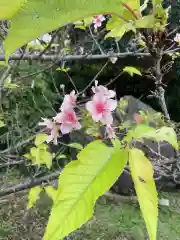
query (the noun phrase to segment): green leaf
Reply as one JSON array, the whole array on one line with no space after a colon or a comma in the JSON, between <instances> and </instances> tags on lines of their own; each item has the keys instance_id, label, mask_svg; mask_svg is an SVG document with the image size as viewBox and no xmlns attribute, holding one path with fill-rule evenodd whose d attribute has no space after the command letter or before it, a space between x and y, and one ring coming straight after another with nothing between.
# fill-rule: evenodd
<instances>
[{"instance_id":1,"label":"green leaf","mask_svg":"<svg viewBox=\"0 0 180 240\"><path fill-rule=\"evenodd\" d=\"M131 13L127 9L123 7L121 3L123 2L129 5L132 10L136 10L139 6L139 0L134 1L130 0L123 1L115 0L111 1L107 0L103 0L99 1L95 0L88 0L84 1L80 0L64 0L66 1L56 0L52 1L46 0L28 0L26 4L21 8L21 11L11 19L12 21L11 28L8 33L8 36L5 41L6 57L7 59L18 48L37 38L41 35L56 29L70 23L89 17L93 15L106 13L108 12L117 14L122 16L125 11L125 15L130 14L127 16L133 17Z\"/></svg>"},{"instance_id":2,"label":"green leaf","mask_svg":"<svg viewBox=\"0 0 180 240\"><path fill-rule=\"evenodd\" d=\"M57 159L66 159L67 157L67 156L63 154L59 154L56 158Z\"/></svg>"},{"instance_id":3,"label":"green leaf","mask_svg":"<svg viewBox=\"0 0 180 240\"><path fill-rule=\"evenodd\" d=\"M0 20L7 20L13 17L17 12L23 5L24 4L28 1L26 0L15 0L11 1L5 0L0 0Z\"/></svg>"},{"instance_id":4,"label":"green leaf","mask_svg":"<svg viewBox=\"0 0 180 240\"><path fill-rule=\"evenodd\" d=\"M40 162L39 160L40 164L45 164L47 167L48 168L50 169L52 165L52 160L53 158L51 153L46 151L41 151L40 154Z\"/></svg>"},{"instance_id":5,"label":"green leaf","mask_svg":"<svg viewBox=\"0 0 180 240\"><path fill-rule=\"evenodd\" d=\"M27 207L28 209L32 208L39 198L40 192L41 194L42 188L40 186L36 186L36 187L31 188L29 192L28 199L29 201Z\"/></svg>"},{"instance_id":6,"label":"green leaf","mask_svg":"<svg viewBox=\"0 0 180 240\"><path fill-rule=\"evenodd\" d=\"M57 195L57 189L55 189L55 188L51 186L47 186L46 188L45 186L45 190L48 196L54 201L56 199Z\"/></svg>"},{"instance_id":7,"label":"green leaf","mask_svg":"<svg viewBox=\"0 0 180 240\"><path fill-rule=\"evenodd\" d=\"M0 120L0 128L4 127L5 125L4 121Z\"/></svg>"},{"instance_id":8,"label":"green leaf","mask_svg":"<svg viewBox=\"0 0 180 240\"><path fill-rule=\"evenodd\" d=\"M123 69L123 73L124 72L130 73L129 74L132 78L134 74L140 75L141 76L142 75L140 71L136 68L131 66L127 66Z\"/></svg>"},{"instance_id":9,"label":"green leaf","mask_svg":"<svg viewBox=\"0 0 180 240\"><path fill-rule=\"evenodd\" d=\"M147 15L149 16L145 16L135 21L136 28L153 28L155 21L154 15Z\"/></svg>"},{"instance_id":10,"label":"green leaf","mask_svg":"<svg viewBox=\"0 0 180 240\"><path fill-rule=\"evenodd\" d=\"M86 146L78 155L78 160L72 161L66 166L59 179L59 186L57 196L54 202L44 238L44 240L58 240L62 238L79 227L93 216L93 207L97 199L110 188L122 172L127 162L128 154L126 150L114 150L108 147L100 141L94 141Z\"/></svg>"},{"instance_id":11,"label":"green leaf","mask_svg":"<svg viewBox=\"0 0 180 240\"><path fill-rule=\"evenodd\" d=\"M12 79L11 80L11 75L9 75L4 81L4 88L10 89L14 89L19 87L20 86L14 83L11 83Z\"/></svg>"},{"instance_id":12,"label":"green leaf","mask_svg":"<svg viewBox=\"0 0 180 240\"><path fill-rule=\"evenodd\" d=\"M153 177L153 170L152 165L149 160L145 157L143 152L141 150L137 149L131 149L129 153L129 164L132 176L134 182L137 195L140 206L146 225L150 240L156 240L157 231L158 215L158 198L157 194L156 187Z\"/></svg>"},{"instance_id":13,"label":"green leaf","mask_svg":"<svg viewBox=\"0 0 180 240\"><path fill-rule=\"evenodd\" d=\"M23 156L28 159L31 160L32 159L32 155L30 154L24 154Z\"/></svg>"},{"instance_id":14,"label":"green leaf","mask_svg":"<svg viewBox=\"0 0 180 240\"><path fill-rule=\"evenodd\" d=\"M153 6L160 5L162 2L162 0L152 0Z\"/></svg>"},{"instance_id":15,"label":"green leaf","mask_svg":"<svg viewBox=\"0 0 180 240\"><path fill-rule=\"evenodd\" d=\"M70 71L70 68L68 67L64 68L57 68L56 71L59 71L66 72Z\"/></svg>"},{"instance_id":16,"label":"green leaf","mask_svg":"<svg viewBox=\"0 0 180 240\"><path fill-rule=\"evenodd\" d=\"M81 144L74 142L70 144L68 144L69 147L74 148L80 150L84 149L83 148L83 146Z\"/></svg>"},{"instance_id":17,"label":"green leaf","mask_svg":"<svg viewBox=\"0 0 180 240\"><path fill-rule=\"evenodd\" d=\"M133 139L137 139L140 140L144 138L147 138L156 141L166 141L170 143L177 151L178 149L178 145L177 136L173 128L169 127L165 127L165 126L159 129L156 129L143 124L138 124L135 128L135 129L129 131L127 135L124 139L124 140L129 142Z\"/></svg>"},{"instance_id":18,"label":"green leaf","mask_svg":"<svg viewBox=\"0 0 180 240\"><path fill-rule=\"evenodd\" d=\"M133 24L131 23L133 22L126 22L122 19L116 16L113 16L108 22L106 26L106 29L111 31L106 35L106 37L104 38L112 37L120 39L124 36L124 34L132 30L133 31L135 32L136 30Z\"/></svg>"},{"instance_id":19,"label":"green leaf","mask_svg":"<svg viewBox=\"0 0 180 240\"><path fill-rule=\"evenodd\" d=\"M126 142L131 142L133 139L136 140L138 139L139 140L147 136L147 134L151 133L149 134L153 136L154 136L155 132L156 134L156 129L148 126L148 125L143 124L139 124L133 129L128 131L128 134L125 136L123 140L128 141Z\"/></svg>"},{"instance_id":20,"label":"green leaf","mask_svg":"<svg viewBox=\"0 0 180 240\"><path fill-rule=\"evenodd\" d=\"M166 141L170 143L177 151L178 149L178 144L177 137L176 133L172 127L165 127L165 126L155 131L155 133L151 132L145 133L144 137L149 138L155 141Z\"/></svg>"},{"instance_id":21,"label":"green leaf","mask_svg":"<svg viewBox=\"0 0 180 240\"><path fill-rule=\"evenodd\" d=\"M43 143L47 140L48 136L47 134L39 134L38 136L37 134L35 141L35 145L38 146Z\"/></svg>"},{"instance_id":22,"label":"green leaf","mask_svg":"<svg viewBox=\"0 0 180 240\"><path fill-rule=\"evenodd\" d=\"M47 146L46 144L42 144L40 145L36 148L37 147L32 147L30 151L30 155L33 157L29 158L32 160L33 164L37 164L39 166L43 164L44 164L50 169L52 165L52 163L53 157L51 153L47 151ZM26 155L27 158L31 156Z\"/></svg>"}]
</instances>

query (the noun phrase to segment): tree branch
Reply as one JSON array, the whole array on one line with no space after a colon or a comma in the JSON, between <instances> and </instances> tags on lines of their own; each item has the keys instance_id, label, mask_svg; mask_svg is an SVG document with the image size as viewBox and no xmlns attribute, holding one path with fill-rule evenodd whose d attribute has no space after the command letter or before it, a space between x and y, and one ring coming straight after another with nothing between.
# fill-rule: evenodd
<instances>
[{"instance_id":1,"label":"tree branch","mask_svg":"<svg viewBox=\"0 0 180 240\"><path fill-rule=\"evenodd\" d=\"M93 54L75 55L64 55L66 56L60 55L45 55L39 56L39 54L24 54L23 58L22 58L22 54L17 54L19 53L13 54L10 58L9 56L9 61L14 60L20 60L18 59L26 60L53 61L62 61L81 60L88 60L103 59L107 59L112 57L123 58L129 56L137 56L141 57L148 56L152 56L148 53L134 52L126 52L122 53L118 53L104 54L99 54L91 55ZM6 60L4 55L0 55L0 61L4 61Z\"/></svg>"},{"instance_id":2,"label":"tree branch","mask_svg":"<svg viewBox=\"0 0 180 240\"><path fill-rule=\"evenodd\" d=\"M170 121L170 115L169 115L165 100L165 91L163 87L162 86L162 81L163 75L161 71L161 62L163 54L163 53L162 49L159 49L157 53L156 62L156 78L155 82L157 86L157 97L159 101L159 103L163 112L164 115L167 121Z\"/></svg>"},{"instance_id":3,"label":"tree branch","mask_svg":"<svg viewBox=\"0 0 180 240\"><path fill-rule=\"evenodd\" d=\"M17 193L18 192L26 190L36 186L43 185L41 184L46 183L53 180L58 179L59 175L60 175L60 171L58 171L53 173L40 178L25 182L24 184L19 184L12 186L11 187L0 190L0 197L8 196L8 195Z\"/></svg>"}]
</instances>

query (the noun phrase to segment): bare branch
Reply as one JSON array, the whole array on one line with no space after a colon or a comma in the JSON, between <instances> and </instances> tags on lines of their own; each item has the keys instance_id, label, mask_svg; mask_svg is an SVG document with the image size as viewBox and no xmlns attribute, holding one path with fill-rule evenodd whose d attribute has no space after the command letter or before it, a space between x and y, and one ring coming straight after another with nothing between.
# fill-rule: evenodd
<instances>
[{"instance_id":1,"label":"bare branch","mask_svg":"<svg viewBox=\"0 0 180 240\"><path fill-rule=\"evenodd\" d=\"M55 61L62 61L81 60L88 60L103 59L107 59L112 57L123 58L129 56L136 56L138 57L151 56L150 53L132 52L125 52L123 53L113 53L103 54L99 54L91 55L93 54L75 55L53 55L43 55L39 57L39 54L24 54L23 58L22 58L22 54L17 53L12 55L13 56L9 57L9 61L14 60L20 60L18 59L26 60L30 60ZM0 55L0 61L4 61L6 60L4 55Z\"/></svg>"},{"instance_id":2,"label":"bare branch","mask_svg":"<svg viewBox=\"0 0 180 240\"><path fill-rule=\"evenodd\" d=\"M59 175L60 175L60 171L58 171L53 173L40 178L25 182L24 184L19 184L12 186L11 187L0 190L0 197L8 196L8 195L17 193L18 192L23 191L27 189L29 189L33 187L41 185L50 181L52 181L56 179L58 179Z\"/></svg>"}]
</instances>

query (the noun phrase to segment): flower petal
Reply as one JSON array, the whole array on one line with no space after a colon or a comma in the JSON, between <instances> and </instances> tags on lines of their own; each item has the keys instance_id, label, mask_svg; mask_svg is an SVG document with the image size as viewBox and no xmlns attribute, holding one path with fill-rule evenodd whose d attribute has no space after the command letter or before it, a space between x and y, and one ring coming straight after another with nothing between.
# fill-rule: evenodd
<instances>
[{"instance_id":1,"label":"flower petal","mask_svg":"<svg viewBox=\"0 0 180 240\"><path fill-rule=\"evenodd\" d=\"M107 109L110 111L114 111L116 109L117 105L117 101L112 99L108 99L106 103Z\"/></svg>"},{"instance_id":2,"label":"flower petal","mask_svg":"<svg viewBox=\"0 0 180 240\"><path fill-rule=\"evenodd\" d=\"M66 134L70 133L73 129L72 125L70 124L62 123L60 127L60 129L62 133L62 134Z\"/></svg>"},{"instance_id":3,"label":"flower petal","mask_svg":"<svg viewBox=\"0 0 180 240\"><path fill-rule=\"evenodd\" d=\"M94 106L93 101L88 101L90 102L87 102L85 106L87 110L91 113L93 113L95 109Z\"/></svg>"},{"instance_id":4,"label":"flower petal","mask_svg":"<svg viewBox=\"0 0 180 240\"><path fill-rule=\"evenodd\" d=\"M101 119L101 121L103 124L110 125L113 123L113 118L111 113L109 112L105 112L107 113L104 113Z\"/></svg>"}]
</instances>

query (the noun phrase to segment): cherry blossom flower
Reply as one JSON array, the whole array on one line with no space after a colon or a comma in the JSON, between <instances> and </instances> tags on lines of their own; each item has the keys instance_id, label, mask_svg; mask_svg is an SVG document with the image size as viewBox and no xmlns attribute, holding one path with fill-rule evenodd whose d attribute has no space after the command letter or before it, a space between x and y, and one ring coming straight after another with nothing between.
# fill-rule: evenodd
<instances>
[{"instance_id":1,"label":"cherry blossom flower","mask_svg":"<svg viewBox=\"0 0 180 240\"><path fill-rule=\"evenodd\" d=\"M112 112L117 106L117 101L112 99L108 99L100 94L95 94L91 101L87 102L86 104L86 108L90 113L92 115L92 119L97 122L100 121L104 124L109 125L111 125L113 121Z\"/></svg>"},{"instance_id":2,"label":"cherry blossom flower","mask_svg":"<svg viewBox=\"0 0 180 240\"><path fill-rule=\"evenodd\" d=\"M106 96L108 98L114 98L116 94L115 91L111 90L109 90L105 87L101 85L98 86L98 82L96 79L95 83L95 87L92 87L92 89L93 93L98 94L100 94Z\"/></svg>"},{"instance_id":3,"label":"cherry blossom flower","mask_svg":"<svg viewBox=\"0 0 180 240\"><path fill-rule=\"evenodd\" d=\"M60 129L62 133L63 134L67 134L73 131L73 130L77 130L81 129L81 125L78 121L78 119L76 115L76 114L73 109L70 108L70 109L63 110L62 112L58 113L54 119L56 122L62 124L60 125Z\"/></svg>"},{"instance_id":4,"label":"cherry blossom flower","mask_svg":"<svg viewBox=\"0 0 180 240\"><path fill-rule=\"evenodd\" d=\"M75 107L77 98L77 94L76 96L74 89L70 94L66 94L64 98L63 102L60 108L61 111L63 111L67 109L73 109Z\"/></svg>"},{"instance_id":5,"label":"cherry blossom flower","mask_svg":"<svg viewBox=\"0 0 180 240\"><path fill-rule=\"evenodd\" d=\"M56 125L56 123L51 120L46 118L42 118L42 120L45 122L40 122L39 125L42 126L46 126L47 129L50 130L50 134L46 141L48 143L52 141L53 141L56 146L57 144L57 139L59 136L59 127L60 126Z\"/></svg>"},{"instance_id":6,"label":"cherry blossom flower","mask_svg":"<svg viewBox=\"0 0 180 240\"><path fill-rule=\"evenodd\" d=\"M174 39L174 41L180 43L180 33L177 33Z\"/></svg>"},{"instance_id":7,"label":"cherry blossom flower","mask_svg":"<svg viewBox=\"0 0 180 240\"><path fill-rule=\"evenodd\" d=\"M105 18L103 15L99 15L95 17L94 16L93 24L94 22L94 27L97 31L97 28L102 26L102 22L106 19Z\"/></svg>"},{"instance_id":8,"label":"cherry blossom flower","mask_svg":"<svg viewBox=\"0 0 180 240\"><path fill-rule=\"evenodd\" d=\"M134 118L137 123L141 123L143 121L143 117L141 116L142 115L136 114L135 113Z\"/></svg>"},{"instance_id":9,"label":"cherry blossom flower","mask_svg":"<svg viewBox=\"0 0 180 240\"><path fill-rule=\"evenodd\" d=\"M108 137L111 138L115 138L116 137L115 132L111 125L107 125L106 128L106 132Z\"/></svg>"}]
</instances>

